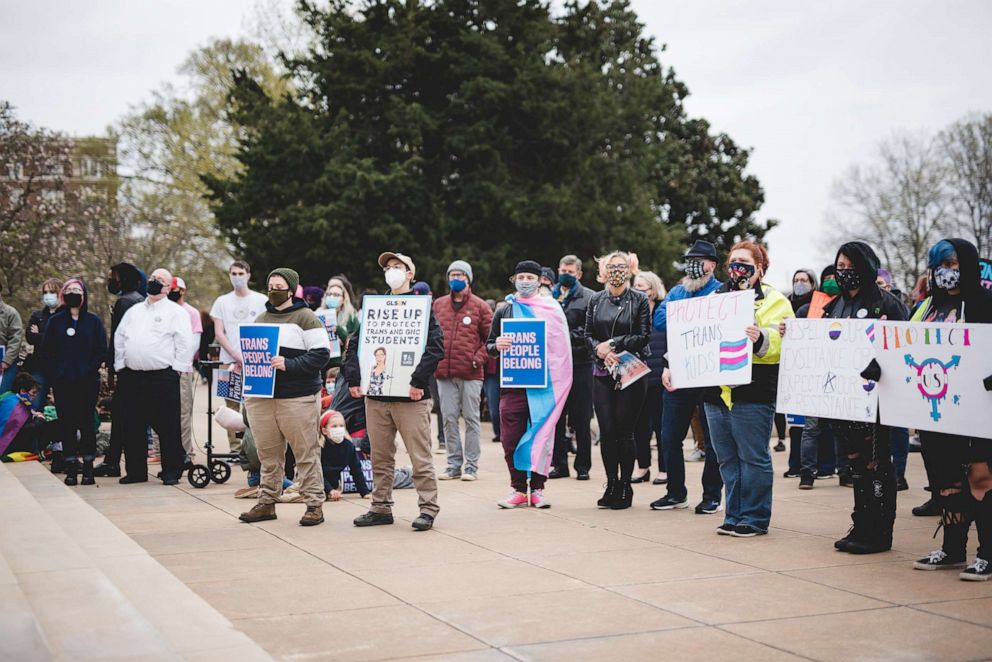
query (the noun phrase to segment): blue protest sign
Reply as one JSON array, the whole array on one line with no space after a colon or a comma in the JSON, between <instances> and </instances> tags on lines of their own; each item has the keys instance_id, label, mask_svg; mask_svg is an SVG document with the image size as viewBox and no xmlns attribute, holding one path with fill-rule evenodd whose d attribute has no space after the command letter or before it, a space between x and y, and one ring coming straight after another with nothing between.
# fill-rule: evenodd
<instances>
[{"instance_id":1,"label":"blue protest sign","mask_svg":"<svg viewBox=\"0 0 992 662\"><path fill-rule=\"evenodd\" d=\"M271 365L271 359L278 354L279 325L271 324L242 324L240 328L240 343L243 362L243 382L242 393L245 398L251 397L270 398L274 397L276 371Z\"/></svg>"},{"instance_id":2,"label":"blue protest sign","mask_svg":"<svg viewBox=\"0 0 992 662\"><path fill-rule=\"evenodd\" d=\"M511 347L501 352L500 359L500 388L546 388L548 383L546 325L544 319L503 319L501 325L501 334L511 337Z\"/></svg>"}]
</instances>

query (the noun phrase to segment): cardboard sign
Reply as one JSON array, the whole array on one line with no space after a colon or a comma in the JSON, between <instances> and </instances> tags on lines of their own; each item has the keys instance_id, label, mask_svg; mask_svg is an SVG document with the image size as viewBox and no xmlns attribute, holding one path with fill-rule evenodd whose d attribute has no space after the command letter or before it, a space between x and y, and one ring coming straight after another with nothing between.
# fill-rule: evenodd
<instances>
[{"instance_id":1,"label":"cardboard sign","mask_svg":"<svg viewBox=\"0 0 992 662\"><path fill-rule=\"evenodd\" d=\"M718 294L675 301L666 304L667 310L668 362L674 388L689 388L750 383L753 347L744 330L754 323L754 290L745 290L737 292Z\"/></svg>"},{"instance_id":2,"label":"cardboard sign","mask_svg":"<svg viewBox=\"0 0 992 662\"><path fill-rule=\"evenodd\" d=\"M992 290L992 261L985 259L979 259L980 281L982 287L988 290Z\"/></svg>"},{"instance_id":3,"label":"cardboard sign","mask_svg":"<svg viewBox=\"0 0 992 662\"><path fill-rule=\"evenodd\" d=\"M878 321L869 319L788 319L782 345L778 383L777 412L844 420L870 422L876 421L878 391L876 382L863 379L860 374L875 356L873 344L878 332Z\"/></svg>"},{"instance_id":4,"label":"cardboard sign","mask_svg":"<svg viewBox=\"0 0 992 662\"><path fill-rule=\"evenodd\" d=\"M243 401L243 377L241 373L230 370L220 369L213 370L214 396L237 402Z\"/></svg>"},{"instance_id":5,"label":"cardboard sign","mask_svg":"<svg viewBox=\"0 0 992 662\"><path fill-rule=\"evenodd\" d=\"M278 354L280 324L241 324L240 329L240 346L243 362L242 376L243 380L243 397L273 398L274 394L276 371L270 364L271 359Z\"/></svg>"},{"instance_id":6,"label":"cardboard sign","mask_svg":"<svg viewBox=\"0 0 992 662\"><path fill-rule=\"evenodd\" d=\"M339 358L341 355L341 345L339 336L337 334L337 318L334 311L323 312L317 315L318 319L322 322L327 333L330 346L330 358Z\"/></svg>"},{"instance_id":7,"label":"cardboard sign","mask_svg":"<svg viewBox=\"0 0 992 662\"><path fill-rule=\"evenodd\" d=\"M546 388L548 383L547 352L547 332L545 319L502 319L501 324L501 334L511 337L511 347L500 352L500 388Z\"/></svg>"},{"instance_id":8,"label":"cardboard sign","mask_svg":"<svg viewBox=\"0 0 992 662\"><path fill-rule=\"evenodd\" d=\"M413 372L420 361L426 347L432 299L427 296L412 295L390 296L366 296L363 300L360 341L358 349L363 391L367 396L394 397L408 397Z\"/></svg>"}]
</instances>

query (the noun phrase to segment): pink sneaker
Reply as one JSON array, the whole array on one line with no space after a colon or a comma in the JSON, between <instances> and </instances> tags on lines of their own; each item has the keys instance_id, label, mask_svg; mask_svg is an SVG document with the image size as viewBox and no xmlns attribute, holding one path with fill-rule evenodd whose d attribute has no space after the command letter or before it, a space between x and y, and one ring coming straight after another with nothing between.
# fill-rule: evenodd
<instances>
[{"instance_id":1,"label":"pink sneaker","mask_svg":"<svg viewBox=\"0 0 992 662\"><path fill-rule=\"evenodd\" d=\"M544 497L543 490L540 489L531 491L530 506L537 508L550 508L551 506L550 502Z\"/></svg>"},{"instance_id":2,"label":"pink sneaker","mask_svg":"<svg viewBox=\"0 0 992 662\"><path fill-rule=\"evenodd\" d=\"M509 497L502 501L498 502L498 507L505 509L510 509L525 505L527 505L528 502L526 494L514 491Z\"/></svg>"}]
</instances>

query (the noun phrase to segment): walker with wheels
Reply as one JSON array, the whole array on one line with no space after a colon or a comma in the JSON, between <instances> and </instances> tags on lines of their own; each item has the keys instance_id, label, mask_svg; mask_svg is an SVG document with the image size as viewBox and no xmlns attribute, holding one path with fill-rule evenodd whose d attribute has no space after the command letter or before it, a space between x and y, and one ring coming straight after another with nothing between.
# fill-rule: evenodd
<instances>
[{"instance_id":1,"label":"walker with wheels","mask_svg":"<svg viewBox=\"0 0 992 662\"><path fill-rule=\"evenodd\" d=\"M237 462L241 459L239 453L214 453L212 439L213 433L212 423L213 419L212 401L213 389L213 370L223 365L220 361L201 361L199 365L207 369L208 381L208 407L206 412L208 417L207 440L204 448L207 458L206 464L193 464L188 468L187 480L194 488L205 488L212 481L219 484L225 483L231 476L232 472L230 462Z\"/></svg>"}]
</instances>

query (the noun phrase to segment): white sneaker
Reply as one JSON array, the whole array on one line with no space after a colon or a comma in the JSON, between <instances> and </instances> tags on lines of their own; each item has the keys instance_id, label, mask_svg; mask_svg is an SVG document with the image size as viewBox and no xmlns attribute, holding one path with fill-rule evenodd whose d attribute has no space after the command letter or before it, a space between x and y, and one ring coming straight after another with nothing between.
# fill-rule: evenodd
<instances>
[{"instance_id":1,"label":"white sneaker","mask_svg":"<svg viewBox=\"0 0 992 662\"><path fill-rule=\"evenodd\" d=\"M476 481L477 477L476 473L472 473L466 472L461 475L461 480L469 482L472 481Z\"/></svg>"},{"instance_id":2,"label":"white sneaker","mask_svg":"<svg viewBox=\"0 0 992 662\"><path fill-rule=\"evenodd\" d=\"M461 474L455 474L448 472L450 471L445 471L438 475L438 480L456 480L464 476Z\"/></svg>"},{"instance_id":3,"label":"white sneaker","mask_svg":"<svg viewBox=\"0 0 992 662\"><path fill-rule=\"evenodd\" d=\"M545 497L541 488L537 490L532 490L530 500L531 507L540 508L550 508L551 506L550 502Z\"/></svg>"},{"instance_id":4,"label":"white sneaker","mask_svg":"<svg viewBox=\"0 0 992 662\"><path fill-rule=\"evenodd\" d=\"M514 491L511 495L497 504L499 508L508 509L516 508L522 506L528 505L527 495L523 493Z\"/></svg>"},{"instance_id":5,"label":"white sneaker","mask_svg":"<svg viewBox=\"0 0 992 662\"><path fill-rule=\"evenodd\" d=\"M691 461L696 462L705 461L706 456L704 451L699 449L695 449L690 455L688 459Z\"/></svg>"}]
</instances>

